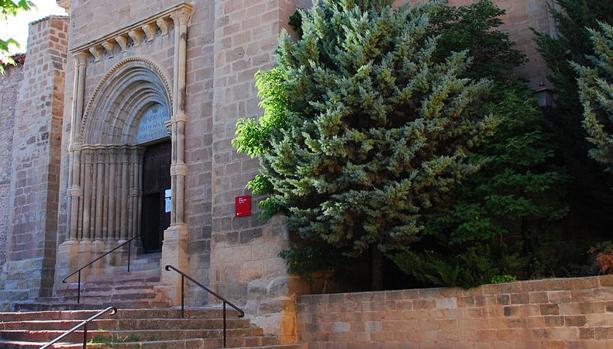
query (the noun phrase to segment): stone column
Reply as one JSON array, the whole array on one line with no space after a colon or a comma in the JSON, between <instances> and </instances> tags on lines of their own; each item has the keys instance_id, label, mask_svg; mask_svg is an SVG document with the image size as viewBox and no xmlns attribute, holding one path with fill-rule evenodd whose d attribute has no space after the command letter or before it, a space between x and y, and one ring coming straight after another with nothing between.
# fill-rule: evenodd
<instances>
[{"instance_id":1,"label":"stone column","mask_svg":"<svg viewBox=\"0 0 613 349\"><path fill-rule=\"evenodd\" d=\"M91 159L91 149L86 148L83 153L83 166L85 167L84 171L83 182L84 193L83 198L83 233L82 240L90 240L92 236L91 235L91 202L92 182L91 166L92 168Z\"/></svg>"},{"instance_id":2,"label":"stone column","mask_svg":"<svg viewBox=\"0 0 613 349\"><path fill-rule=\"evenodd\" d=\"M88 55L82 51L74 55L75 66L71 122L69 152L70 150L70 166L71 168L69 176L69 202L70 212L69 219L70 221L69 240L78 240L79 202L82 192L80 184L81 151L81 147L79 131L83 111L85 78Z\"/></svg>"},{"instance_id":3,"label":"stone column","mask_svg":"<svg viewBox=\"0 0 613 349\"><path fill-rule=\"evenodd\" d=\"M128 180L129 176L128 169L128 149L124 146L121 150L121 199L119 204L120 208L120 232L121 240L126 241L128 238L128 206L129 184Z\"/></svg>"},{"instance_id":4,"label":"stone column","mask_svg":"<svg viewBox=\"0 0 613 349\"><path fill-rule=\"evenodd\" d=\"M186 63L188 23L192 12L191 7L186 6L178 10L171 15L174 27L173 89L173 99L171 125L172 148L171 167L171 188L172 192L171 225L164 233L164 238L162 250L162 268L169 264L187 272L188 263L187 258L187 242L188 236L185 218L185 178L186 174L185 153L185 125L187 118L185 110L186 88ZM180 292L179 279L175 273L162 272L162 283L166 285L167 295L176 302L179 302Z\"/></svg>"},{"instance_id":5,"label":"stone column","mask_svg":"<svg viewBox=\"0 0 613 349\"><path fill-rule=\"evenodd\" d=\"M104 240L110 240L109 235L110 231L108 221L109 223L109 199L110 173L110 157L109 148L105 148L103 151L104 177L104 181L103 182L104 186L103 191L104 192L103 199L103 219L102 232Z\"/></svg>"},{"instance_id":6,"label":"stone column","mask_svg":"<svg viewBox=\"0 0 613 349\"><path fill-rule=\"evenodd\" d=\"M172 135L172 155L171 174L173 181L172 194L172 201L171 224L176 225L181 225L185 224L184 218L185 214L184 202L186 169L185 160L185 131L186 115L185 110L186 88L186 67L187 33L187 26L191 13L187 8L183 8L172 15L175 28L175 39L173 89L174 102L172 110L173 114L171 121Z\"/></svg>"},{"instance_id":7,"label":"stone column","mask_svg":"<svg viewBox=\"0 0 613 349\"><path fill-rule=\"evenodd\" d=\"M102 230L103 216L103 193L105 176L104 175L104 160L103 153L104 149L98 146L95 152L96 180L96 198L95 203L96 207L95 214L95 240L103 240Z\"/></svg>"}]
</instances>

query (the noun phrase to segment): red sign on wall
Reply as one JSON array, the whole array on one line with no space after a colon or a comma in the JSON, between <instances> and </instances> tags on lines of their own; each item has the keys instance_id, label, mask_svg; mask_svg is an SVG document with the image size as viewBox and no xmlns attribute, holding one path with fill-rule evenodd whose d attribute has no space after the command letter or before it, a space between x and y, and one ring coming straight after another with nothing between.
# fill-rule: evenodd
<instances>
[{"instance_id":1,"label":"red sign on wall","mask_svg":"<svg viewBox=\"0 0 613 349\"><path fill-rule=\"evenodd\" d=\"M237 196L235 199L235 215L238 217L250 216L251 214L251 196L249 195L245 195L243 196Z\"/></svg>"}]
</instances>

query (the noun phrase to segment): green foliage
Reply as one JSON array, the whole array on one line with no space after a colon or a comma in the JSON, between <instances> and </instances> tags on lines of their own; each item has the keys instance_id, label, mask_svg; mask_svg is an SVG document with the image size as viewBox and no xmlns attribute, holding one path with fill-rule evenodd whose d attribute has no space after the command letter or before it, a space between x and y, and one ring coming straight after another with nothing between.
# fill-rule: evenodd
<instances>
[{"instance_id":1,"label":"green foliage","mask_svg":"<svg viewBox=\"0 0 613 349\"><path fill-rule=\"evenodd\" d=\"M554 107L546 114L548 125L554 136L551 141L557 149L556 161L567 170L571 180L567 187L570 205L569 215L564 223L567 238L578 241L584 250L590 246L585 244L607 237L613 227L613 190L613 176L602 170L602 165L588 156L588 151L594 146L587 141L585 131L582 125L583 119L583 108L578 94L577 75L570 62L574 62L585 67L593 67L590 57L594 55L588 28L597 28L599 22L613 24L613 2L598 0L555 0L555 5L550 8L557 27L558 34L552 37L547 34L537 34L536 41L540 52L548 67L550 73L548 78L554 85ZM560 253L555 253L552 257L557 257Z\"/></svg>"},{"instance_id":2,"label":"green foliage","mask_svg":"<svg viewBox=\"0 0 613 349\"><path fill-rule=\"evenodd\" d=\"M604 253L608 254L613 253L613 242L611 241L605 241L597 243L592 247L591 252L594 253Z\"/></svg>"},{"instance_id":3,"label":"green foliage","mask_svg":"<svg viewBox=\"0 0 613 349\"><path fill-rule=\"evenodd\" d=\"M340 255L336 254L330 246L325 244L306 244L303 242L299 244L292 243L288 249L281 252L279 256L285 260L288 267L288 272L294 274L303 275L307 275L324 270L334 265L339 265L339 264L343 258Z\"/></svg>"},{"instance_id":4,"label":"green foliage","mask_svg":"<svg viewBox=\"0 0 613 349\"><path fill-rule=\"evenodd\" d=\"M493 284L507 283L517 281L517 277L516 277L512 275L505 274L501 275L497 275L491 278L490 282Z\"/></svg>"},{"instance_id":5,"label":"green foliage","mask_svg":"<svg viewBox=\"0 0 613 349\"><path fill-rule=\"evenodd\" d=\"M411 264L398 255L393 258L400 268L425 284L469 287L490 282L495 275L508 274L523 278L541 273L530 269L537 259L536 250L544 247L543 237L552 233L552 223L564 217L567 210L564 199L564 191L560 189L566 181L565 175L549 165L553 154L542 129L542 116L528 88L518 82L514 85L497 85L497 92L490 96L490 101L483 107L497 113L501 119L501 123L495 134L473 153L472 157L484 162L480 171L462 184L450 197L450 201L434 210L428 217L426 232L418 245L413 247ZM416 259L422 267L415 269L412 265ZM546 264L551 261L539 261Z\"/></svg>"},{"instance_id":6,"label":"green foliage","mask_svg":"<svg viewBox=\"0 0 613 349\"><path fill-rule=\"evenodd\" d=\"M512 70L526 61L525 55L515 48L507 33L497 29L503 23L501 17L505 14L504 10L498 7L490 0L479 0L473 4L465 6L448 6L438 7L439 11L433 11L431 20L433 33L440 35L437 57L443 58L451 51L459 51L468 50L473 64L467 75L473 78L481 78L485 77L496 80L515 79Z\"/></svg>"},{"instance_id":7,"label":"green foliage","mask_svg":"<svg viewBox=\"0 0 613 349\"><path fill-rule=\"evenodd\" d=\"M0 0L0 21L4 21L16 15L21 11L26 11L35 5L29 0ZM4 73L4 66L7 64L15 64L14 60L9 54L9 48L12 46L19 46L17 42L11 38L5 39L0 39L0 73Z\"/></svg>"},{"instance_id":8,"label":"green foliage","mask_svg":"<svg viewBox=\"0 0 613 349\"><path fill-rule=\"evenodd\" d=\"M576 119L575 125L579 125L578 119L581 114L581 107L577 93L576 74L570 62L574 62L586 66L592 65L587 57L593 54L593 50L590 39L589 28L596 28L599 21L609 23L613 18L613 2L598 0L554 0L555 6L551 6L551 14L554 20L559 34L554 37L541 33L536 33L536 40L540 52L551 72L549 78L555 86L555 100L559 110L572 114Z\"/></svg>"},{"instance_id":9,"label":"green foliage","mask_svg":"<svg viewBox=\"0 0 613 349\"><path fill-rule=\"evenodd\" d=\"M261 83L267 73L258 76L258 87L265 114L259 121L242 119L238 125L234 144L238 151L260 158L261 174L249 185L268 195L259 203L266 214L283 213L287 215L290 227L302 240L323 242L346 256L360 256L373 245L382 251L406 250L424 231L423 212L444 202L447 195L463 180L477 171L480 163L469 160L470 151L495 129L498 121L481 108L491 84L484 80L477 81L461 77L471 65L466 52L451 52L444 57L438 57L439 38L430 32L429 13L443 6L438 2L392 9L390 2L325 0L301 14L302 36L294 42L287 34L282 36L278 53L278 66L273 70L284 78L272 84ZM265 102L274 100L273 107L267 110Z\"/></svg>"},{"instance_id":10,"label":"green foliage","mask_svg":"<svg viewBox=\"0 0 613 349\"><path fill-rule=\"evenodd\" d=\"M578 84L580 96L584 109L583 125L588 135L588 141L595 146L589 153L591 157L607 166L609 171L613 171L613 26L600 22L600 31L589 29L594 49L594 56L590 57L593 67L579 65L575 62L575 68L579 74Z\"/></svg>"},{"instance_id":11,"label":"green foliage","mask_svg":"<svg viewBox=\"0 0 613 349\"><path fill-rule=\"evenodd\" d=\"M448 197L448 201L432 210L427 217L425 232L419 242L413 245L411 251L399 253L391 257L400 269L411 275L422 285L458 286L469 287L490 282L497 275L510 275L523 278L548 275L551 270L557 270L556 260L541 254L550 247L549 236L559 236L552 224L566 215L567 210L563 188L567 180L566 175L552 164L554 149L549 145L551 136L544 130L543 117L528 87L512 72L525 61L523 55L515 49L507 34L496 29L501 23L498 17L505 13L490 1L480 1L468 6L448 7L437 13L435 29L441 36L441 41L447 43L443 47L458 50L468 50L475 62L465 75L476 78L488 78L495 82L493 90L483 108L486 113L494 113L500 118L500 125L493 136L472 152L471 160L482 164L480 170L455 189Z\"/></svg>"}]
</instances>

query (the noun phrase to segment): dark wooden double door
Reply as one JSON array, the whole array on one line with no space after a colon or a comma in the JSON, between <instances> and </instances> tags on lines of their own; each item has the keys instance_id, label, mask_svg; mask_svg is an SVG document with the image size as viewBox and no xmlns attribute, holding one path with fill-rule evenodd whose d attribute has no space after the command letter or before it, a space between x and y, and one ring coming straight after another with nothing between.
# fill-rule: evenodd
<instances>
[{"instance_id":1,"label":"dark wooden double door","mask_svg":"<svg viewBox=\"0 0 613 349\"><path fill-rule=\"evenodd\" d=\"M145 253L157 252L161 250L164 230L168 228L170 224L170 212L167 212L165 191L171 188L170 166L171 160L171 141L165 141L165 142L149 145L144 152L142 179L143 188L142 199L141 230L141 234L143 246Z\"/></svg>"}]
</instances>

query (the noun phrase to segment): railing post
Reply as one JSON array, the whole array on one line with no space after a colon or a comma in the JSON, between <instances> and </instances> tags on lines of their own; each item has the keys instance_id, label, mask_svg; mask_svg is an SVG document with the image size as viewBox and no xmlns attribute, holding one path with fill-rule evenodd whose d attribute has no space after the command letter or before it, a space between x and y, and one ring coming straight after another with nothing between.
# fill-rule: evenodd
<instances>
[{"instance_id":1,"label":"railing post","mask_svg":"<svg viewBox=\"0 0 613 349\"><path fill-rule=\"evenodd\" d=\"M226 329L227 329L226 322L226 303L227 302L223 301L223 346L225 349L227 344Z\"/></svg>"},{"instance_id":2,"label":"railing post","mask_svg":"<svg viewBox=\"0 0 613 349\"><path fill-rule=\"evenodd\" d=\"M80 304L80 298L81 282L81 270L79 270L78 275L78 291L77 300L77 304Z\"/></svg>"},{"instance_id":3,"label":"railing post","mask_svg":"<svg viewBox=\"0 0 613 349\"><path fill-rule=\"evenodd\" d=\"M130 272L131 255L131 246L132 242L131 240L128 244L128 267L127 271Z\"/></svg>"},{"instance_id":4,"label":"railing post","mask_svg":"<svg viewBox=\"0 0 613 349\"><path fill-rule=\"evenodd\" d=\"M184 275L181 274L181 318L184 318Z\"/></svg>"},{"instance_id":5,"label":"railing post","mask_svg":"<svg viewBox=\"0 0 613 349\"><path fill-rule=\"evenodd\" d=\"M87 347L87 323L86 323L83 328L83 349L86 349Z\"/></svg>"}]
</instances>

